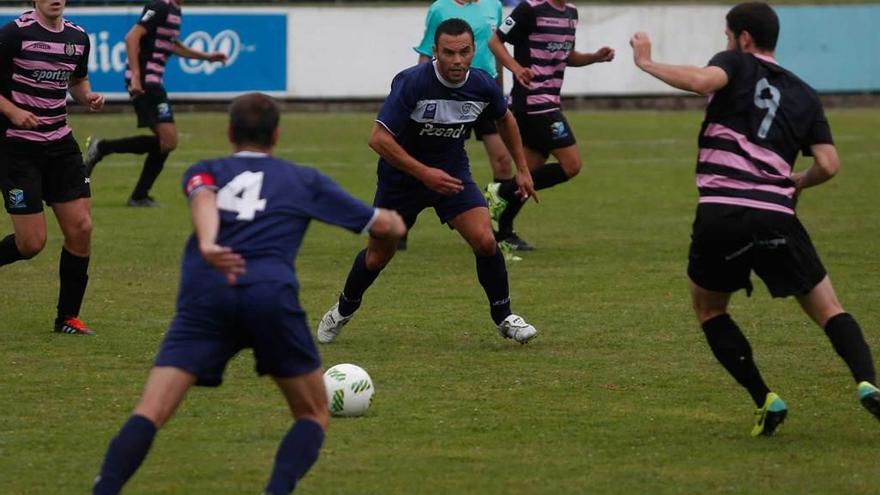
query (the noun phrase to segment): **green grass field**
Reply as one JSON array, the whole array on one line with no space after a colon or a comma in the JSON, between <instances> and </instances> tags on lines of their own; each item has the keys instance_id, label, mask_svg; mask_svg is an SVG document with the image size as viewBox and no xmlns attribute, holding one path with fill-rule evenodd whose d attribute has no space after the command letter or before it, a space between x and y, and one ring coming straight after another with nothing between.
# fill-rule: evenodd
<instances>
[{"instance_id":1,"label":"green grass field","mask_svg":"<svg viewBox=\"0 0 880 495\"><path fill-rule=\"evenodd\" d=\"M301 483L298 494L846 493L877 494L879 423L858 405L852 380L820 329L811 324L792 300L771 300L761 284L752 299L738 294L731 310L751 340L766 379L789 403L790 416L774 438L751 439L752 403L714 360L690 311L684 269L696 194L693 173L699 113L574 113L568 114L585 156L585 171L573 182L543 193L542 204L525 207L517 230L540 248L509 268L514 308L540 329L540 338L523 347L499 338L491 323L469 250L456 234L439 225L432 211L424 213L410 237L410 250L400 254L368 293L363 308L338 341L322 349L326 365L353 361L370 371L378 391L365 418L332 421L319 463ZM174 309L180 255L190 227L179 183L184 168L199 159L226 154L225 116L218 113L179 114L181 142L153 193L167 207L146 211L123 206L141 166L134 156L113 156L101 164L92 178L94 229L91 281L82 316L99 334L93 339L52 334L61 236L50 213L49 247L36 259L0 268L0 494L87 493L108 442L132 409ZM172 422L160 433L146 462L127 487L130 494L258 494L269 472L277 442L291 424L286 407L269 380L254 377L252 356L244 353L231 363L222 389L195 389ZM880 181L880 113L876 110L831 110L830 116L843 161L842 174L832 182L802 195L800 213L826 263L846 308L858 317L877 356L880 352L880 298L876 186ZM373 197L376 159L365 143L373 118L366 114L286 114L278 155L320 168L365 201ZM297 258L302 300L313 326L335 299L362 238L316 223ZM77 116L72 120L81 143L90 132L110 138L133 133L133 115ZM474 174L482 183L489 175L484 152L471 142ZM0 236L10 232L11 222L3 215Z\"/></svg>"}]
</instances>

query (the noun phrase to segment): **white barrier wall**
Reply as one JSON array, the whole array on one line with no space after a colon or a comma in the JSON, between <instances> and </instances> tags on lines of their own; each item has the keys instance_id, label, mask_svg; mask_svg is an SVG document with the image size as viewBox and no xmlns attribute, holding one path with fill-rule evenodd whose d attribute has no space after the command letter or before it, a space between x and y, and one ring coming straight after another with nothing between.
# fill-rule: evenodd
<instances>
[{"instance_id":1,"label":"white barrier wall","mask_svg":"<svg viewBox=\"0 0 880 495\"><path fill-rule=\"evenodd\" d=\"M302 7L289 9L288 89L292 96L303 98L364 98L385 97L394 73L417 62L417 55L411 48L418 44L423 33L426 8L401 7L371 8ZM566 73L563 95L671 94L676 92L636 69L632 62L628 41L631 34L639 30L648 31L655 43L655 58L662 61L703 65L717 52L725 48L724 24L725 6L641 6L580 6L576 48L580 51L592 51L606 44L617 50L617 59L612 63L569 69Z\"/></svg>"}]
</instances>

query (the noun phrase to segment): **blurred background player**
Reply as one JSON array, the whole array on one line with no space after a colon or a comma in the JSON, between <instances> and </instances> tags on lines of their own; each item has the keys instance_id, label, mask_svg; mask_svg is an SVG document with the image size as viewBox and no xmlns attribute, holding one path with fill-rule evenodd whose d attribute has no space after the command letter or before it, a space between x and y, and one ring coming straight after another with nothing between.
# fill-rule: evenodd
<instances>
[{"instance_id":1,"label":"blurred background player","mask_svg":"<svg viewBox=\"0 0 880 495\"><path fill-rule=\"evenodd\" d=\"M562 112L560 93L567 66L580 67L613 60L615 51L606 46L593 53L582 53L574 49L578 15L576 7L562 0L528 0L519 4L505 20L490 40L489 45L496 58L513 74L512 109L518 123L529 167L532 173L535 189L542 190L568 181L580 172L582 163L573 132ZM525 202L516 195L517 187L514 181L505 181L499 184L490 184L487 190L490 211L497 224L496 239L514 250L530 251L535 247L519 237L514 230L513 222ZM514 45L513 58L507 51L503 43ZM545 163L551 154L558 162Z\"/></svg>"},{"instance_id":2,"label":"blurred background player","mask_svg":"<svg viewBox=\"0 0 880 495\"><path fill-rule=\"evenodd\" d=\"M63 18L66 1L61 0L36 0L33 9L0 29L0 164L0 186L15 233L0 240L0 266L36 256L45 247L47 231L43 202L52 207L64 237L59 266L60 288L54 331L68 334L87 335L93 332L78 318L88 281L92 226L90 208L90 186L79 147L67 122L66 100L68 92L77 103L97 112L104 106L104 97L92 92L88 79L89 39L83 29Z\"/></svg>"},{"instance_id":3,"label":"blurred background player","mask_svg":"<svg viewBox=\"0 0 880 495\"><path fill-rule=\"evenodd\" d=\"M518 169L516 179L521 197L528 198L534 195L515 120L509 111L503 93L494 80L485 71L469 70L475 47L473 33L467 22L456 18L440 22L435 33L434 62L416 65L396 75L374 126L368 145L380 155L377 172L379 179L373 205L399 211L410 229L423 209L433 207L441 222L458 231L474 252L478 278L489 300L491 317L503 337L526 343L537 335L537 329L511 311L507 272L504 259L495 242L485 199L472 179L464 144L468 132L484 112L495 121L501 136L512 153ZM363 295L395 255L397 244L371 236L366 249L357 254L339 299L322 318L317 333L319 342L328 343L335 339L360 306Z\"/></svg>"},{"instance_id":4,"label":"blurred background player","mask_svg":"<svg viewBox=\"0 0 880 495\"><path fill-rule=\"evenodd\" d=\"M192 385L220 386L227 362L243 348L253 347L257 373L271 375L288 402L296 421L278 448L275 465L264 493L275 495L290 493L317 459L328 420L328 408L320 360L298 298L299 289L293 262L312 218L395 243L405 232L404 222L396 212L371 208L355 199L318 171L277 159L270 155L278 140L279 105L266 95L254 93L238 97L230 107L229 138L236 152L233 156L194 164L184 175L184 190L189 199L194 233L187 242L183 258L177 312L152 368L141 401L110 445L93 489L95 494L117 494L142 463L156 434L170 418Z\"/></svg>"},{"instance_id":5,"label":"blurred background player","mask_svg":"<svg viewBox=\"0 0 880 495\"><path fill-rule=\"evenodd\" d=\"M126 35L125 42L128 59L128 69L125 74L127 87L137 116L139 128L149 127L154 135L143 135L111 140L90 136L87 140L87 147L85 161L89 175L104 157L113 153L147 154L139 179L127 203L131 207L155 207L159 205L149 194L169 155L178 145L178 136L173 113L163 81L167 60L173 54L186 58L192 58L224 63L228 57L220 52L207 53L191 49L181 43L179 39L182 17L181 8L184 0L152 0L145 6L139 20Z\"/></svg>"},{"instance_id":6,"label":"blurred background player","mask_svg":"<svg viewBox=\"0 0 880 495\"><path fill-rule=\"evenodd\" d=\"M433 56L434 37L438 24L450 18L457 18L467 21L474 33L475 52L472 67L485 71L497 80L499 87L503 88L503 74L502 67L496 60L488 46L489 40L502 21L502 6L498 0L437 0L429 7L426 18L424 35L420 44L414 50L419 53L418 64L430 61ZM493 176L493 183L513 178L512 159L493 121L484 113L477 121L473 128L476 139L482 142L488 157ZM406 247L404 240L398 249Z\"/></svg>"},{"instance_id":7,"label":"blurred background player","mask_svg":"<svg viewBox=\"0 0 880 495\"><path fill-rule=\"evenodd\" d=\"M693 305L708 342L716 358L739 383L747 389L758 408L752 435L771 435L788 414L785 402L766 385L753 359L751 345L727 312L731 294L742 288L751 293L750 273L752 269L764 281L773 297L795 296L805 312L822 328L852 373L862 405L880 419L880 399L871 352L855 319L842 308L810 238L795 214L795 202L800 191L831 179L839 170L839 160L827 119L817 93L794 74L779 66L774 56L780 25L774 10L761 1L738 4L726 14L728 50L715 55L704 68L663 64L652 61L650 40L645 33L636 33L631 40L636 66L675 88L711 96L699 137L699 155L696 180L700 198L693 229L688 270ZM799 151L815 160L805 172L791 174Z\"/></svg>"}]
</instances>

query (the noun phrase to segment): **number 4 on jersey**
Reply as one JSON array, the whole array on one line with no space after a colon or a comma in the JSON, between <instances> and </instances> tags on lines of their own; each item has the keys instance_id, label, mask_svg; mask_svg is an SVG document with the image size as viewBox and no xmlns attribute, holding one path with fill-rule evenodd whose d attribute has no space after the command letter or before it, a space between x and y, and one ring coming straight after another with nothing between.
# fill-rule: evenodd
<instances>
[{"instance_id":1,"label":"number 4 on jersey","mask_svg":"<svg viewBox=\"0 0 880 495\"><path fill-rule=\"evenodd\" d=\"M264 177L264 173L247 171L238 175L217 193L217 204L219 209L238 213L236 220L250 221L254 219L256 212L265 210L266 200L260 197Z\"/></svg>"}]
</instances>

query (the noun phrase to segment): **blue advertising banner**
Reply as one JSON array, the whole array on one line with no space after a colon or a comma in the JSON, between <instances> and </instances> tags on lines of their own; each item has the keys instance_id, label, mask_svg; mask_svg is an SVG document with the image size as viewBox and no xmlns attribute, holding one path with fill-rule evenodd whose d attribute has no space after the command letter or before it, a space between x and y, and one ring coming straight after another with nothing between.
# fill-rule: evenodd
<instances>
[{"instance_id":1,"label":"blue advertising banner","mask_svg":"<svg viewBox=\"0 0 880 495\"><path fill-rule=\"evenodd\" d=\"M252 9L241 10L225 9L210 10L193 8L184 10L180 41L191 48L202 51L223 51L229 60L225 66L219 63L173 57L168 60L164 82L169 93L206 97L215 94L255 91L284 93L287 89L287 15L283 11L269 12ZM127 59L124 37L139 18L141 8L121 9L69 9L64 17L85 28L91 40L91 51L89 63L89 79L96 92L125 94L124 74ZM4 24L16 18L5 10L0 16L0 24Z\"/></svg>"}]
</instances>

